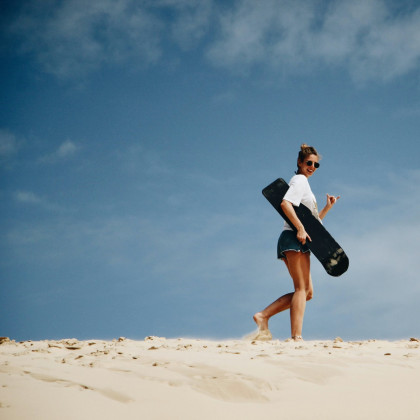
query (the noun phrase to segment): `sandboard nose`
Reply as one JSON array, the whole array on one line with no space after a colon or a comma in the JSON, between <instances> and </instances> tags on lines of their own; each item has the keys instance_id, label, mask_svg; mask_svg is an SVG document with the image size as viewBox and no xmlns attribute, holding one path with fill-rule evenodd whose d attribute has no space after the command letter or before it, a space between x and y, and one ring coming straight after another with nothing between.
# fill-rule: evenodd
<instances>
[{"instance_id":1,"label":"sandboard nose","mask_svg":"<svg viewBox=\"0 0 420 420\"><path fill-rule=\"evenodd\" d=\"M323 264L328 274L332 276L337 277L341 275L346 272L349 266L349 260L343 249L340 248Z\"/></svg>"},{"instance_id":2,"label":"sandboard nose","mask_svg":"<svg viewBox=\"0 0 420 420\"><path fill-rule=\"evenodd\" d=\"M334 277L338 277L345 273L347 270L349 266L348 260L345 265L335 268L330 269L332 270L327 270L327 273L332 276Z\"/></svg>"}]
</instances>

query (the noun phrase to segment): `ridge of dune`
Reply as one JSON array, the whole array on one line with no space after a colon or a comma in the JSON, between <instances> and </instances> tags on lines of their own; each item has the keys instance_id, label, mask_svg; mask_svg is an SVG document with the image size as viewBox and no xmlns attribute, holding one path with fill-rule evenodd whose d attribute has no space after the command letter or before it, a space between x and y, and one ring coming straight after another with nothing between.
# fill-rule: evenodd
<instances>
[{"instance_id":1,"label":"ridge of dune","mask_svg":"<svg viewBox=\"0 0 420 420\"><path fill-rule=\"evenodd\" d=\"M163 337L150 336L141 341L121 338L110 341L69 339L15 342L4 337L0 339L0 418L15 419L50 419L110 419L116 416L126 419L200 419L240 417L246 419L282 413L289 419L333 419L339 414L340 419L394 419L398 417L416 420L420 411L420 401L417 396L420 385L420 343L417 338L395 341L376 340L344 341L338 337L334 340L318 340L301 342L233 340L211 340L188 338L167 339Z\"/></svg>"}]
</instances>

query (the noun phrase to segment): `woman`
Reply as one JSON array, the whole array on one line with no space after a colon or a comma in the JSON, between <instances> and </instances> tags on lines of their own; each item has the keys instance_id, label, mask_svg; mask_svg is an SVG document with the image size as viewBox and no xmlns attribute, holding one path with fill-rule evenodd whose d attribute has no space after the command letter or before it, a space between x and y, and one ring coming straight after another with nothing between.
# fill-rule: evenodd
<instances>
[{"instance_id":1,"label":"woman","mask_svg":"<svg viewBox=\"0 0 420 420\"><path fill-rule=\"evenodd\" d=\"M268 321L273 315L290 308L291 332L291 338L295 341L302 341L302 328L306 302L313 297L313 288L310 270L310 252L306 242L312 240L295 213L293 206L297 206L302 203L310 209L315 217L322 220L340 197L331 196L327 193L327 204L318 214L316 199L310 188L308 180L320 166L318 153L313 147L303 144L299 153L297 161L298 169L290 181L288 190L283 199L281 206L285 214L297 230L296 234L285 221L283 230L278 241L278 258L284 261L292 278L294 286L294 291L279 298L262 311L255 314L254 319L259 329L258 335L254 339L267 340L271 339L271 334L268 328Z\"/></svg>"}]
</instances>

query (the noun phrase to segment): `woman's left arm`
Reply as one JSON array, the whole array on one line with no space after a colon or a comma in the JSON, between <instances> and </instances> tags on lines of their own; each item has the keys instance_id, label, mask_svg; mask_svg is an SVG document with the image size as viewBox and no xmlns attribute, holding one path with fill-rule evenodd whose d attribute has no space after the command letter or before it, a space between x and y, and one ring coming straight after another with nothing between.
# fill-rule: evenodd
<instances>
[{"instance_id":1,"label":"woman's left arm","mask_svg":"<svg viewBox=\"0 0 420 420\"><path fill-rule=\"evenodd\" d=\"M325 207L319 212L319 216L321 220L324 218L329 211L334 205L340 197L341 196L332 196L328 194L327 195L327 202Z\"/></svg>"}]
</instances>

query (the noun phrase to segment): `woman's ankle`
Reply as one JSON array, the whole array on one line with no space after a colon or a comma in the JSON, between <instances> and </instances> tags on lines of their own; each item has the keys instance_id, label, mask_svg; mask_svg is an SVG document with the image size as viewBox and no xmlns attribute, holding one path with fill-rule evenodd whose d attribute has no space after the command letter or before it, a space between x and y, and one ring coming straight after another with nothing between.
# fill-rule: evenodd
<instances>
[{"instance_id":1,"label":"woman's ankle","mask_svg":"<svg viewBox=\"0 0 420 420\"><path fill-rule=\"evenodd\" d=\"M262 312L256 312L258 313L254 314L253 318L259 329L260 330L268 330L268 319L265 317L264 316Z\"/></svg>"}]
</instances>

